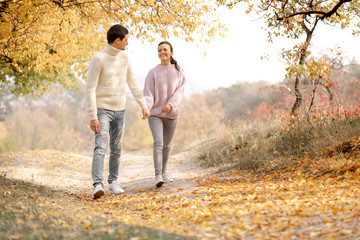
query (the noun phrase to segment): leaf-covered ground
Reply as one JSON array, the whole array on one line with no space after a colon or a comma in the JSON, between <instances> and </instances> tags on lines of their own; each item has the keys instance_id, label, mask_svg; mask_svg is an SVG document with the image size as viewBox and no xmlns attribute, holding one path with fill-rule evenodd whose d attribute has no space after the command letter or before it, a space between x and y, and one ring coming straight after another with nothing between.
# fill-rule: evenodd
<instances>
[{"instance_id":1,"label":"leaf-covered ground","mask_svg":"<svg viewBox=\"0 0 360 240\"><path fill-rule=\"evenodd\" d=\"M24 209L15 202L4 208L30 213L25 219L16 219L15 224L31 227L32 218L41 218L50 231L42 233L44 238L51 237L52 229L58 228L64 231L72 229L65 221L75 223L86 233L94 232L120 237L123 230L114 228L111 224L120 222L127 225L145 227L169 233L200 239L360 239L360 169L359 138L351 140L346 144L327 149L319 159L295 158L282 163L281 167L276 167L259 172L235 170L220 174L211 174L185 179L176 179L187 187L182 188L172 183L165 186L166 191L152 187L143 188L134 186L126 189L125 194L119 196L108 194L97 200L90 198L88 189L71 193L61 191L49 197L39 196L37 200L32 196L23 196L23 198L33 199L35 203L41 205L40 213L31 214L31 207ZM18 155L2 155L0 161L1 166L9 165L22 158ZM0 205L16 191L10 187L1 193ZM52 159L58 155L67 156L63 153L52 152ZM20 237L11 232L6 236ZM59 165L57 172L63 167ZM143 181L154 181L151 179ZM66 165L66 161L61 163Z\"/></svg>"}]
</instances>

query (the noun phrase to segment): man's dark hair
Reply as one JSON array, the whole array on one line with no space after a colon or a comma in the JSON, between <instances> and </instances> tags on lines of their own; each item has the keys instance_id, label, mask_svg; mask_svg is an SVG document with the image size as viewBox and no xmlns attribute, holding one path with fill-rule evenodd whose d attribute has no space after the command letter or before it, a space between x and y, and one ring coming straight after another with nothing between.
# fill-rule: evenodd
<instances>
[{"instance_id":1,"label":"man's dark hair","mask_svg":"<svg viewBox=\"0 0 360 240\"><path fill-rule=\"evenodd\" d=\"M117 38L120 38L120 40L123 40L125 36L125 35L129 33L128 29L127 29L123 26L119 24L115 24L108 30L107 35L107 40L109 44L113 43Z\"/></svg>"}]
</instances>

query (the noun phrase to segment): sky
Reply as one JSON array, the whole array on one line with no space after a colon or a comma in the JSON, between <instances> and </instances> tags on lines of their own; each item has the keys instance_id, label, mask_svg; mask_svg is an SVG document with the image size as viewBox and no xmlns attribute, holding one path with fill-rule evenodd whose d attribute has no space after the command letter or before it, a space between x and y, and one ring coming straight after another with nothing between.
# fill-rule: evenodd
<instances>
[{"instance_id":1,"label":"sky","mask_svg":"<svg viewBox=\"0 0 360 240\"><path fill-rule=\"evenodd\" d=\"M286 63L281 59L280 54L282 48L290 49L296 42L290 39L283 38L281 39L275 38L273 43L267 42L266 33L261 27L264 26L263 19L259 19L250 14L245 14L245 9L240 6L231 10L223 9L220 15L222 23L226 23L228 30L223 38L220 37L214 40L209 44L204 43L199 45L199 40L193 43L189 43L179 38L172 38L168 39L172 44L174 49L174 53L173 57L177 60L179 65L184 69L187 82L185 90L186 94L196 93L200 93L204 91L221 87L228 87L236 83L245 81L254 82L262 80L272 83L283 81L286 71ZM342 55L350 59L354 58L360 63L360 36L356 37L352 36L351 31L323 25L319 23L312 39L312 45L311 49L314 54L319 54L329 48L341 47L343 51ZM141 44L140 40L130 39L127 49L127 53L131 61L136 76L139 82L142 86L149 70L160 63L157 54L157 44L163 39L158 39L152 43L146 42ZM306 38L302 35L301 42ZM267 56L265 59L261 57Z\"/></svg>"}]
</instances>

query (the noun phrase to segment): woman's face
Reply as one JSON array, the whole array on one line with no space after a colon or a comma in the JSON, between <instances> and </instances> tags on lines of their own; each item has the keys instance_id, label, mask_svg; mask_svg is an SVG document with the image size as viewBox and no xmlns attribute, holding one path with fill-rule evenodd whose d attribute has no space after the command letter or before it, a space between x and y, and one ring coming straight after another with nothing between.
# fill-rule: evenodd
<instances>
[{"instance_id":1,"label":"woman's face","mask_svg":"<svg viewBox=\"0 0 360 240\"><path fill-rule=\"evenodd\" d=\"M163 62L164 61L169 61L170 63L170 59L173 54L171 51L170 46L167 44L162 44L158 46L158 55L159 59Z\"/></svg>"}]
</instances>

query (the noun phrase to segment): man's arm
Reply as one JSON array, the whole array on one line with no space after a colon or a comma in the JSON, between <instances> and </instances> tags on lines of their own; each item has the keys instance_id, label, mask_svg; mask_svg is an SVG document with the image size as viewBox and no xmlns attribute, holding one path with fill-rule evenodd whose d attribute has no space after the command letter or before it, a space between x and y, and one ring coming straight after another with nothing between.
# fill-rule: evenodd
<instances>
[{"instance_id":1,"label":"man's arm","mask_svg":"<svg viewBox=\"0 0 360 240\"><path fill-rule=\"evenodd\" d=\"M148 116L149 118L151 114L149 110L150 109L144 108L146 109L142 109L142 113L143 115L142 119L144 120L148 118Z\"/></svg>"},{"instance_id":2,"label":"man's arm","mask_svg":"<svg viewBox=\"0 0 360 240\"><path fill-rule=\"evenodd\" d=\"M98 121L97 117L96 96L96 90L101 70L101 65L99 59L95 56L93 56L90 61L88 70L87 74L86 91L86 103L87 113L90 120L90 127L92 131L97 132L99 131L100 127L99 121Z\"/></svg>"},{"instance_id":3,"label":"man's arm","mask_svg":"<svg viewBox=\"0 0 360 240\"><path fill-rule=\"evenodd\" d=\"M138 83L132 70L131 64L128 61L127 78L127 83L131 92L135 99L141 107L142 109L143 118L141 119L146 119L150 116L150 112L147 106L146 105L145 100L140 87Z\"/></svg>"}]
</instances>

